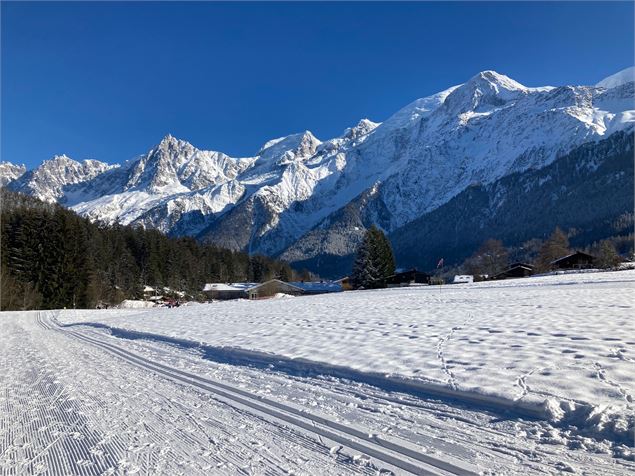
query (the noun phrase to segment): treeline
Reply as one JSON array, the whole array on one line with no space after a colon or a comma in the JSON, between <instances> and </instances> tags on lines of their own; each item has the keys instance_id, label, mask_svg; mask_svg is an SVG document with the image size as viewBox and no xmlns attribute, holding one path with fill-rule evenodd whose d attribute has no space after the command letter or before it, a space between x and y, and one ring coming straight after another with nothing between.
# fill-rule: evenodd
<instances>
[{"instance_id":1,"label":"treeline","mask_svg":"<svg viewBox=\"0 0 635 476\"><path fill-rule=\"evenodd\" d=\"M193 297L200 296L201 287L206 282L264 281L273 278L289 280L295 278L288 264L261 256L254 256L202 244L191 238L169 238L157 231L118 225L112 226L97 225L58 205L44 203L34 198L0 189L1 210L0 225L1 236L0 251L0 310L71 308L91 308L101 304L116 304L125 299L142 298L143 286L166 287L184 292Z\"/></svg>"}]
</instances>

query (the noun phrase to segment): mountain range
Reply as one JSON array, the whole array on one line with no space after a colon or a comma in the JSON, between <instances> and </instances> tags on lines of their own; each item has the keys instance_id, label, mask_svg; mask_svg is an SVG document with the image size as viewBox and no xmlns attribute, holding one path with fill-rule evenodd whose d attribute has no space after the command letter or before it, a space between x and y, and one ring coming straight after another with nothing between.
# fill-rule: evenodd
<instances>
[{"instance_id":1,"label":"mountain range","mask_svg":"<svg viewBox=\"0 0 635 476\"><path fill-rule=\"evenodd\" d=\"M229 248L278 257L330 277L348 273L352 255L367 227L374 223L391 236L399 265L431 268L440 256L455 262L470 254L484 240L494 236L512 244L548 233L557 225L581 229L594 238L601 237L605 225L633 211L633 132L635 124L635 68L628 68L591 86L527 87L495 71L482 71L464 83L409 104L380 124L364 118L337 138L321 141L308 131L270 140L252 157L234 158L220 152L202 150L169 134L145 154L115 166L95 160L76 161L60 154L30 171L7 162L0 163L1 182L10 189L62 204L95 221L153 227L173 236L188 235Z\"/></svg>"}]
</instances>

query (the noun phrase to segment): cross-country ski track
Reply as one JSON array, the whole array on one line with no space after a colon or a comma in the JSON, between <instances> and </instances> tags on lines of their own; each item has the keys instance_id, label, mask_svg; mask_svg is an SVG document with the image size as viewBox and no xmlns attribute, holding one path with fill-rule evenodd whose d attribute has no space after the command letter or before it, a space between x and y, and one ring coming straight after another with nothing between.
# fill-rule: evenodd
<instances>
[{"instance_id":1,"label":"cross-country ski track","mask_svg":"<svg viewBox=\"0 0 635 476\"><path fill-rule=\"evenodd\" d=\"M479 471L467 463L456 460L442 459L420 453L414 448L407 446L405 442L398 443L372 436L357 429L343 425L275 401L251 394L249 392L207 379L151 361L115 345L102 342L74 331L65 330L50 323L43 313L38 313L38 324L44 328L63 332L85 342L96 346L124 360L128 363L159 374L172 380L210 392L230 403L269 418L274 418L285 424L313 434L318 438L326 438L353 450L361 452L384 463L410 473L423 475L450 474L475 475Z\"/></svg>"},{"instance_id":2,"label":"cross-country ski track","mask_svg":"<svg viewBox=\"0 0 635 476\"><path fill-rule=\"evenodd\" d=\"M586 452L572 436L570 445L556 443L560 431L540 420L463 405L458 401L422 397L330 375L294 375L277 369L218 362L206 358L204 351L146 337L119 335L106 328L80 324L65 324L60 311L6 313L0 316L1 365L6 371L0 377L0 475L43 474L308 474L421 474L444 475L505 474L554 474L581 469L584 474L625 474L635 469L635 465L627 459L614 459L605 451Z\"/></svg>"}]
</instances>

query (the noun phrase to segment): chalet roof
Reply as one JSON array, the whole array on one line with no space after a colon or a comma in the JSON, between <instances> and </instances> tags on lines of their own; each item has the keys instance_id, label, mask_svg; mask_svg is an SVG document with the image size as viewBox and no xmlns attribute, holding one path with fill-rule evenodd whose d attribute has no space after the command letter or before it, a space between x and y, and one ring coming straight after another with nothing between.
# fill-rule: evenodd
<instances>
[{"instance_id":1,"label":"chalet roof","mask_svg":"<svg viewBox=\"0 0 635 476\"><path fill-rule=\"evenodd\" d=\"M505 272L506 272L519 268L525 269L531 271L533 271L534 267L531 265L526 264L522 263L516 263L508 268L507 270L502 273L500 273L498 274L502 274Z\"/></svg>"},{"instance_id":2,"label":"chalet roof","mask_svg":"<svg viewBox=\"0 0 635 476\"><path fill-rule=\"evenodd\" d=\"M515 262L510 265L508 269L513 269L518 267L522 267L526 269L533 269L534 267L533 265L529 263L519 262Z\"/></svg>"},{"instance_id":3,"label":"chalet roof","mask_svg":"<svg viewBox=\"0 0 635 476\"><path fill-rule=\"evenodd\" d=\"M519 269L523 269L532 272L534 271L534 266L523 263L515 263L507 269L493 276L494 280L495 279L499 277L504 276L513 271Z\"/></svg>"},{"instance_id":4,"label":"chalet roof","mask_svg":"<svg viewBox=\"0 0 635 476\"><path fill-rule=\"evenodd\" d=\"M324 281L326 282L293 282L287 283L298 288L304 291L310 291L327 293L328 292L337 292L342 290L341 282Z\"/></svg>"},{"instance_id":5,"label":"chalet roof","mask_svg":"<svg viewBox=\"0 0 635 476\"><path fill-rule=\"evenodd\" d=\"M579 251L574 252L574 253L564 256L553 261L549 264L556 264L561 261L571 258L575 256L578 256L593 260L596 259L595 256Z\"/></svg>"}]
</instances>

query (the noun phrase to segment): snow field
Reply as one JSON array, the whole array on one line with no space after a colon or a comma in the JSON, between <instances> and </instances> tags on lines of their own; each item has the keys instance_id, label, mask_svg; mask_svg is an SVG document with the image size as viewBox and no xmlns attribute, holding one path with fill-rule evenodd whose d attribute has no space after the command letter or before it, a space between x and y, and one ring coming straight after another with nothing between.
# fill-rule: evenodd
<instances>
[{"instance_id":1,"label":"snow field","mask_svg":"<svg viewBox=\"0 0 635 476\"><path fill-rule=\"evenodd\" d=\"M3 371L0 375L0 475L45 474L105 475L114 474L154 474L177 475L294 473L315 474L371 474L363 465L352 466L342 458L334 458L323 445L306 435L247 413L187 386L177 385L150 372L131 366L96 347L87 346L84 342L37 324L36 313L4 313L0 317L0 364Z\"/></svg>"},{"instance_id":2,"label":"snow field","mask_svg":"<svg viewBox=\"0 0 635 476\"><path fill-rule=\"evenodd\" d=\"M139 332L197 343L228 353L242 351L241 358L282 359L298 368L309 368L313 363L320 369L350 369L352 375L382 375L433 390L443 388L472 402L481 399L504 408L534 409L536 414L554 423L574 426L581 435L613 441L628 454L633 440L633 397L635 393L635 330L632 292L635 285L635 271L551 276L492 283L363 291L282 300L221 302L187 308L140 310L82 311L61 313L62 323L97 323L125 331Z\"/></svg>"}]
</instances>

